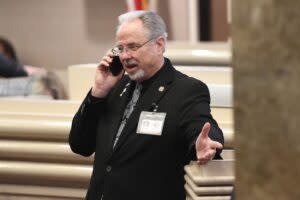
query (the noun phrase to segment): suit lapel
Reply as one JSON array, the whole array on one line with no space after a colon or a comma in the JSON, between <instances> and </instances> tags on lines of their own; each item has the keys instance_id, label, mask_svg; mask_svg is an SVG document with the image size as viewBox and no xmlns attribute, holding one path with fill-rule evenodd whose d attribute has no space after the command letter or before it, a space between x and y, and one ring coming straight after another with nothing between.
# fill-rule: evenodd
<instances>
[{"instance_id":1,"label":"suit lapel","mask_svg":"<svg viewBox=\"0 0 300 200\"><path fill-rule=\"evenodd\" d=\"M118 142L113 152L117 152L124 143L129 135L132 134L136 134L136 129L139 119L141 111L153 111L155 104L159 106L159 100L161 99L171 86L172 81L173 81L175 69L169 64L167 64L159 76L154 83L152 83L142 96L140 98L137 103L135 110L132 113L126 125L123 130Z\"/></svg>"}]
</instances>

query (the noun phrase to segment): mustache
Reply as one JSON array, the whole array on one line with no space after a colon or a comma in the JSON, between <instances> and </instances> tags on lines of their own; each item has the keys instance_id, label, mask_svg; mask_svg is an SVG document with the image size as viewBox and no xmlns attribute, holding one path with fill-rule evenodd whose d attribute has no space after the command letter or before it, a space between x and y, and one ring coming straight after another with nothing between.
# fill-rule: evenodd
<instances>
[{"instance_id":1,"label":"mustache","mask_svg":"<svg viewBox=\"0 0 300 200\"><path fill-rule=\"evenodd\" d=\"M124 63L125 67L127 65L131 66L129 65L137 65L138 64L137 61L136 61L133 59L128 59L130 60L125 60Z\"/></svg>"}]
</instances>

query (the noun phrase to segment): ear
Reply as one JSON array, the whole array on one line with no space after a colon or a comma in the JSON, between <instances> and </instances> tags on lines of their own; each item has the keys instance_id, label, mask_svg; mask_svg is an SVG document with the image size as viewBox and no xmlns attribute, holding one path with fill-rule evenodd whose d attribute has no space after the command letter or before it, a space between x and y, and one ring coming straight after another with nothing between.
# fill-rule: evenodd
<instances>
[{"instance_id":1,"label":"ear","mask_svg":"<svg viewBox=\"0 0 300 200\"><path fill-rule=\"evenodd\" d=\"M156 39L156 44L158 48L157 48L159 53L163 54L165 50L165 46L166 42L164 37L160 36Z\"/></svg>"}]
</instances>

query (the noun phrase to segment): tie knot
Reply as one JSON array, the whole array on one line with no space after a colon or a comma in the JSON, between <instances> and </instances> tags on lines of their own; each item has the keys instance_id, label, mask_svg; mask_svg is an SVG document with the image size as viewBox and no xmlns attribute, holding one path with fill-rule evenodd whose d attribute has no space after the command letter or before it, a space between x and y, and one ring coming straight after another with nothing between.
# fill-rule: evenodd
<instances>
[{"instance_id":1,"label":"tie knot","mask_svg":"<svg viewBox=\"0 0 300 200\"><path fill-rule=\"evenodd\" d=\"M142 89L142 85L138 83L137 83L135 87L135 88L133 96L137 96L137 98L140 94Z\"/></svg>"},{"instance_id":2,"label":"tie knot","mask_svg":"<svg viewBox=\"0 0 300 200\"><path fill-rule=\"evenodd\" d=\"M142 88L142 85L140 83L136 83L136 85L135 90L139 90L139 92Z\"/></svg>"}]
</instances>

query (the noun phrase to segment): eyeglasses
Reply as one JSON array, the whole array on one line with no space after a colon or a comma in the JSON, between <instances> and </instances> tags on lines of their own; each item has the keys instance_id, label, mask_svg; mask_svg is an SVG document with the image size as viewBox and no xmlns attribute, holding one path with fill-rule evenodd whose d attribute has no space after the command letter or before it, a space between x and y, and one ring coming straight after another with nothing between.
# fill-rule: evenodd
<instances>
[{"instance_id":1,"label":"eyeglasses","mask_svg":"<svg viewBox=\"0 0 300 200\"><path fill-rule=\"evenodd\" d=\"M128 44L124 46L120 45L117 46L112 49L112 51L114 55L118 55L124 53L125 51L128 52L134 52L136 51L145 45L149 42L155 39L156 38L152 38L141 44L133 43Z\"/></svg>"}]
</instances>

